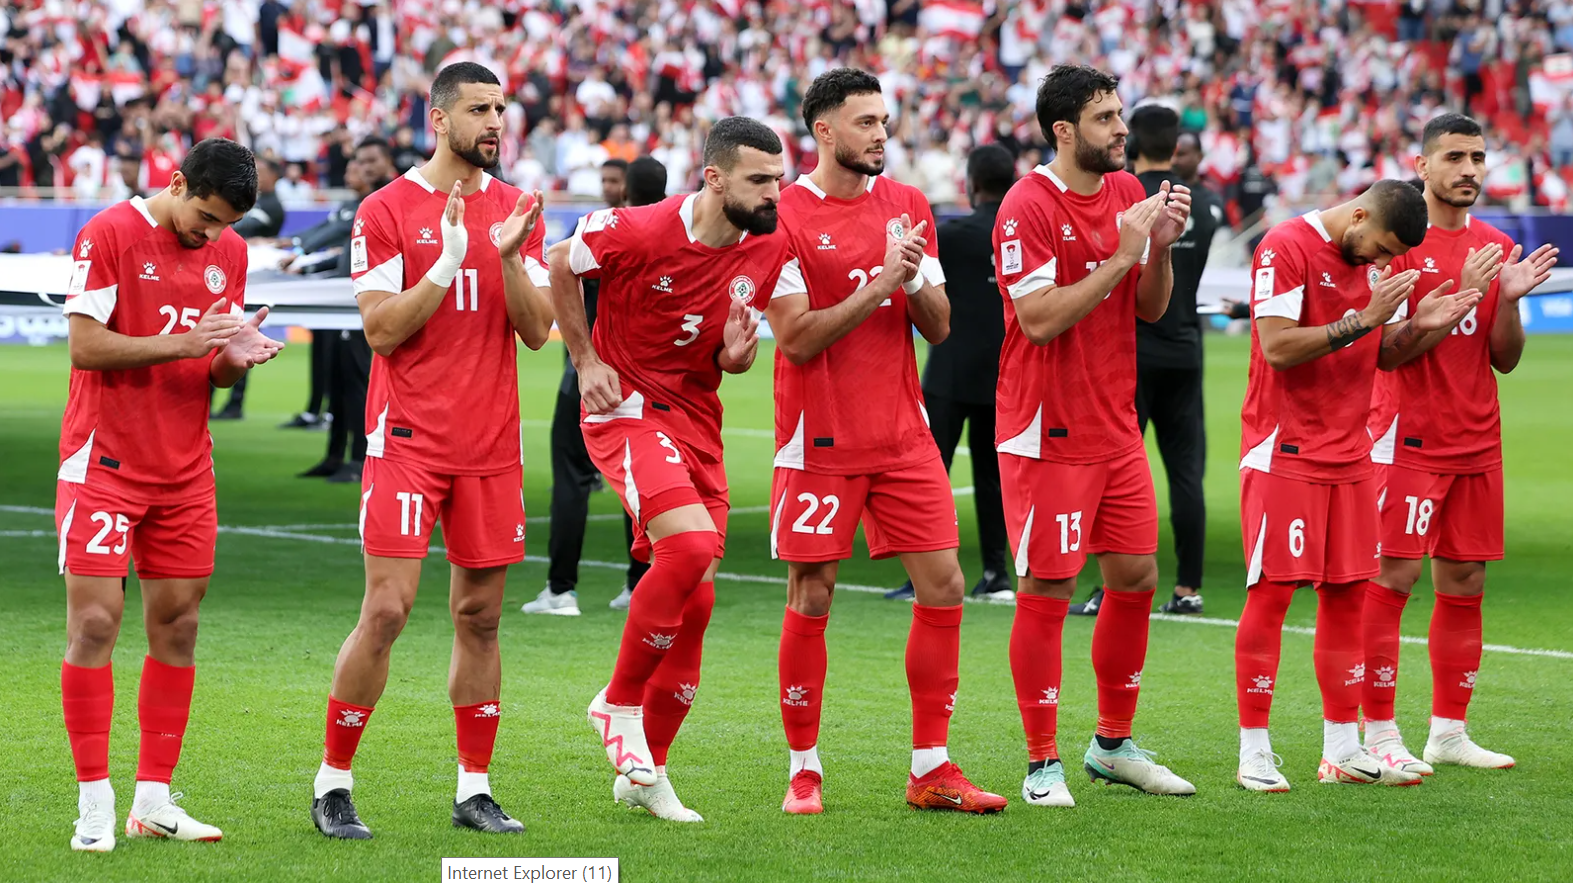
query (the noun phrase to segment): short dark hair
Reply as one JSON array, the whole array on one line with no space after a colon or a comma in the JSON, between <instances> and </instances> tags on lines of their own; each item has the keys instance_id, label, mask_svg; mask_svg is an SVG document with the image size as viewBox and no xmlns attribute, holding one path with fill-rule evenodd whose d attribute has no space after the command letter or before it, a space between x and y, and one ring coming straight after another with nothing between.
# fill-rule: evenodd
<instances>
[{"instance_id":1,"label":"short dark hair","mask_svg":"<svg viewBox=\"0 0 1573 883\"><path fill-rule=\"evenodd\" d=\"M1480 124L1472 118L1456 112L1448 112L1436 116L1425 124L1422 135L1422 154L1429 154L1436 149L1437 142L1442 136L1452 134L1474 137L1483 137L1483 130Z\"/></svg>"},{"instance_id":2,"label":"short dark hair","mask_svg":"<svg viewBox=\"0 0 1573 883\"><path fill-rule=\"evenodd\" d=\"M771 155L780 155L783 151L781 140L771 128L752 118L734 116L721 119L713 125L704 145L702 160L702 166L714 166L729 171L737 161L740 148L745 147L756 149Z\"/></svg>"},{"instance_id":3,"label":"short dark hair","mask_svg":"<svg viewBox=\"0 0 1573 883\"><path fill-rule=\"evenodd\" d=\"M642 156L627 164L626 197L630 206L637 206L653 204L662 200L666 196L667 178L667 169L661 162L650 156Z\"/></svg>"},{"instance_id":4,"label":"short dark hair","mask_svg":"<svg viewBox=\"0 0 1573 883\"><path fill-rule=\"evenodd\" d=\"M356 145L355 152L370 148L379 150L390 164L395 163L391 144L383 137L372 135L363 139Z\"/></svg>"},{"instance_id":5,"label":"short dark hair","mask_svg":"<svg viewBox=\"0 0 1573 883\"><path fill-rule=\"evenodd\" d=\"M1016 179L1015 159L1008 149L998 144L990 144L975 148L968 154L966 174L968 184L974 194L978 195L1004 197Z\"/></svg>"},{"instance_id":6,"label":"short dark hair","mask_svg":"<svg viewBox=\"0 0 1573 883\"><path fill-rule=\"evenodd\" d=\"M1394 179L1383 179L1374 183L1359 199L1374 220L1384 228L1395 234L1402 243L1411 248L1419 246L1425 238L1428 225L1428 209L1424 198L1418 190L1408 183Z\"/></svg>"},{"instance_id":7,"label":"short dark hair","mask_svg":"<svg viewBox=\"0 0 1573 883\"><path fill-rule=\"evenodd\" d=\"M1060 120L1076 124L1083 109L1099 95L1117 90L1119 80L1115 77L1091 66L1062 64L1054 66L1041 82L1037 95L1036 113L1043 137L1051 143L1055 141L1051 127Z\"/></svg>"},{"instance_id":8,"label":"short dark hair","mask_svg":"<svg viewBox=\"0 0 1573 883\"><path fill-rule=\"evenodd\" d=\"M227 203L235 211L242 214L250 211L255 204L258 190L258 181L255 158L251 150L231 140L222 138L208 138L196 144L181 162L180 171L186 182L186 198L205 199L216 195Z\"/></svg>"},{"instance_id":9,"label":"short dark hair","mask_svg":"<svg viewBox=\"0 0 1573 883\"><path fill-rule=\"evenodd\" d=\"M621 158L610 158L602 163L601 169L616 168L626 173L630 166L629 162Z\"/></svg>"},{"instance_id":10,"label":"short dark hair","mask_svg":"<svg viewBox=\"0 0 1573 883\"><path fill-rule=\"evenodd\" d=\"M430 90L429 99L432 106L445 111L450 110L459 97L461 87L466 84L502 85L495 74L488 68L476 62L463 61L455 63L441 69L433 80Z\"/></svg>"},{"instance_id":11,"label":"short dark hair","mask_svg":"<svg viewBox=\"0 0 1573 883\"><path fill-rule=\"evenodd\" d=\"M1135 108L1129 119L1128 126L1130 131L1131 153L1134 157L1160 162L1170 161L1175 153L1180 132L1180 117L1174 110L1161 104L1151 103Z\"/></svg>"},{"instance_id":12,"label":"short dark hair","mask_svg":"<svg viewBox=\"0 0 1573 883\"><path fill-rule=\"evenodd\" d=\"M865 94L882 94L881 82L868 72L851 68L842 67L826 71L814 79L804 94L801 110L805 124L811 131L817 119L843 105L850 96Z\"/></svg>"}]
</instances>

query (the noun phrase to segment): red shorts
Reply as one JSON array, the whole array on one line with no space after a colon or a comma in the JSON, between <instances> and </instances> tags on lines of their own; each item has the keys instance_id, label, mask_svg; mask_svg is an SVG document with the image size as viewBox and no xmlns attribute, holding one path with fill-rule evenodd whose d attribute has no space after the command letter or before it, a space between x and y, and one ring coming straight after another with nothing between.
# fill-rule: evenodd
<instances>
[{"instance_id":1,"label":"red shorts","mask_svg":"<svg viewBox=\"0 0 1573 883\"><path fill-rule=\"evenodd\" d=\"M645 532L651 519L685 505L701 504L708 510L718 535L716 558L724 557L729 497L724 463L645 420L613 419L602 422L580 424L590 458L622 500L635 525L631 555L640 560L649 561L651 545Z\"/></svg>"},{"instance_id":2,"label":"red shorts","mask_svg":"<svg viewBox=\"0 0 1573 883\"><path fill-rule=\"evenodd\" d=\"M1241 514L1245 556L1248 563L1247 589L1263 579L1285 583L1340 584L1375 578L1378 574L1379 526L1376 478L1341 484L1319 484L1250 469L1241 469Z\"/></svg>"},{"instance_id":3,"label":"red shorts","mask_svg":"<svg viewBox=\"0 0 1573 883\"><path fill-rule=\"evenodd\" d=\"M127 501L112 490L60 480L57 484L56 522L59 539L59 572L87 576L125 578L128 560L134 560L139 579L192 579L210 577L213 571L217 528L216 503L213 495L167 505L152 505Z\"/></svg>"},{"instance_id":4,"label":"red shorts","mask_svg":"<svg viewBox=\"0 0 1573 883\"><path fill-rule=\"evenodd\" d=\"M1438 558L1470 562L1502 560L1504 547L1504 508L1503 475L1501 468L1478 474L1435 474L1392 465L1380 468L1379 479L1385 487L1381 495L1381 554L1400 559Z\"/></svg>"},{"instance_id":5,"label":"red shorts","mask_svg":"<svg viewBox=\"0 0 1573 883\"><path fill-rule=\"evenodd\" d=\"M823 562L851 558L854 534L861 519L872 558L881 559L904 553L956 549L959 544L954 496L942 460L936 457L930 461L884 473L851 476L818 474L790 468L776 468L773 481L771 535L772 557L792 562Z\"/></svg>"},{"instance_id":6,"label":"red shorts","mask_svg":"<svg viewBox=\"0 0 1573 883\"><path fill-rule=\"evenodd\" d=\"M1153 480L1143 447L1104 463L1072 465L999 453L1006 526L1015 554L1016 575L1056 581L1076 576L1084 566L1087 554L1155 555L1158 543L1158 519Z\"/></svg>"},{"instance_id":7,"label":"red shorts","mask_svg":"<svg viewBox=\"0 0 1573 883\"><path fill-rule=\"evenodd\" d=\"M395 462L379 457L367 458L363 473L360 532L365 552L376 557L425 559L430 548L432 524L440 519L448 561L463 568L483 568L519 563L524 559L526 525L519 467L485 476L440 474L412 464Z\"/></svg>"}]
</instances>

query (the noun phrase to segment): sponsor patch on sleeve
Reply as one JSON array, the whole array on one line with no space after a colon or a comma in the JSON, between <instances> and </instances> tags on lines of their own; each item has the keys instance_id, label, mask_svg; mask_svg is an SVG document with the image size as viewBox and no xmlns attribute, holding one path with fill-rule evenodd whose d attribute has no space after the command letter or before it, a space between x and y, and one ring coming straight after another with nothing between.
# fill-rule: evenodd
<instances>
[{"instance_id":1,"label":"sponsor patch on sleeve","mask_svg":"<svg viewBox=\"0 0 1573 883\"><path fill-rule=\"evenodd\" d=\"M75 296L84 293L86 284L90 273L91 261L87 260L76 261L69 283L67 294Z\"/></svg>"},{"instance_id":2,"label":"sponsor patch on sleeve","mask_svg":"<svg viewBox=\"0 0 1573 883\"><path fill-rule=\"evenodd\" d=\"M1004 240L1000 244L999 273L1003 275L1011 275L1020 273L1023 269L1023 257L1020 239Z\"/></svg>"},{"instance_id":3,"label":"sponsor patch on sleeve","mask_svg":"<svg viewBox=\"0 0 1573 883\"><path fill-rule=\"evenodd\" d=\"M362 273L369 271L369 263L365 236L358 236L351 239L350 269L352 273Z\"/></svg>"},{"instance_id":4,"label":"sponsor patch on sleeve","mask_svg":"<svg viewBox=\"0 0 1573 883\"><path fill-rule=\"evenodd\" d=\"M1256 270L1254 278L1254 300L1261 301L1270 298L1274 294L1275 268L1271 267L1264 267Z\"/></svg>"}]
</instances>

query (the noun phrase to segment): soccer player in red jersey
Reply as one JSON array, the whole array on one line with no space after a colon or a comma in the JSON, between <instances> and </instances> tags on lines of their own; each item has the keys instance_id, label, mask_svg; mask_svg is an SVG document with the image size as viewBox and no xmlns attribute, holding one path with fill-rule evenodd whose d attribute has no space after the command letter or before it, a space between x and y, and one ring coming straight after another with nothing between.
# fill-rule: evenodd
<instances>
[{"instance_id":1,"label":"soccer player in red jersey","mask_svg":"<svg viewBox=\"0 0 1573 883\"><path fill-rule=\"evenodd\" d=\"M776 455L771 510L772 556L788 562L788 595L779 653L780 704L790 752L789 784L782 808L789 813L821 813L823 772L817 748L827 663L825 635L840 560L852 557L853 536L862 520L873 558L900 557L917 593L905 656L912 706L912 762L905 799L911 806L982 813L1001 811L1007 801L974 786L947 757L948 726L957 691L963 575L957 557L958 538L951 484L923 413L911 328L915 325L931 343L948 336L950 311L932 232L933 216L926 198L917 189L882 177L888 113L877 77L842 67L817 76L804 96L802 114L819 147L816 170L783 191L781 212L791 242L777 286L760 298L777 341L775 364Z\"/></svg>"},{"instance_id":2,"label":"soccer player in red jersey","mask_svg":"<svg viewBox=\"0 0 1573 883\"><path fill-rule=\"evenodd\" d=\"M1239 785L1252 791L1288 791L1289 783L1278 771L1267 730L1285 615L1297 586L1315 584L1318 598L1314 661L1323 701L1324 745L1318 777L1322 783L1412 785L1420 776L1381 764L1358 742L1357 723L1361 686L1367 671L1360 630L1363 600L1378 569L1378 495L1366 425L1377 365L1395 365L1416 354L1428 334L1461 318L1480 300L1477 289L1450 295L1451 282L1439 285L1408 310L1404 305L1422 277L1417 270L1397 270L1390 263L1426 238L1425 203L1414 186L1384 179L1352 201L1281 223L1269 231L1254 253L1251 300L1253 335L1248 385L1242 412L1241 509L1248 592L1236 639L1237 694L1241 724Z\"/></svg>"},{"instance_id":3,"label":"soccer player in red jersey","mask_svg":"<svg viewBox=\"0 0 1573 883\"><path fill-rule=\"evenodd\" d=\"M487 67L467 62L445 66L432 83L430 121L439 141L433 158L362 201L352 230L350 261L357 301L374 356L367 398L367 452L360 515L367 585L359 620L338 654L327 711L324 759L315 780L312 816L321 833L334 838L370 839L351 802L351 760L388 677L390 652L414 601L434 522L440 520L451 569L450 606L456 634L448 681L457 732L458 777L452 824L498 834L523 831L493 800L487 774L499 724L501 667L497 638L507 567L523 560L525 535L515 336L535 350L546 342L553 318L544 263L541 193L527 194L486 174L497 165L505 100L502 88Z\"/></svg>"},{"instance_id":4,"label":"soccer player in red jersey","mask_svg":"<svg viewBox=\"0 0 1573 883\"><path fill-rule=\"evenodd\" d=\"M1136 320L1156 321L1166 310L1173 283L1168 250L1184 230L1191 206L1188 188L1166 184L1150 198L1136 177L1124 171L1127 130L1115 78L1088 66L1060 65L1051 70L1038 91L1037 115L1044 134L1056 143L1056 157L1016 183L1001 205L993 235L999 288L1005 302L1006 328L997 398L996 444L1000 459L1005 509L1020 584L1010 646L1011 665L1028 747L1028 774L1021 792L1029 805L1074 806L1056 746L1063 624L1076 581L1089 553L1097 557L1106 591L1091 641L1099 710L1096 733L1082 760L1092 781L1128 785L1153 794L1191 795L1196 789L1136 746L1130 737L1145 660L1152 597L1156 587L1157 511L1152 479L1135 410Z\"/></svg>"},{"instance_id":5,"label":"soccer player in red jersey","mask_svg":"<svg viewBox=\"0 0 1573 883\"><path fill-rule=\"evenodd\" d=\"M1484 298L1455 324L1432 333L1420 346L1427 352L1378 377L1370 428L1381 499L1381 573L1367 587L1364 614L1366 748L1385 764L1427 776L1435 763L1491 768L1513 767L1513 757L1479 748L1467 735L1464 721L1481 660L1481 605L1487 562L1503 558L1503 493L1500 418L1495 371L1508 373L1518 364L1526 341L1517 306L1520 299L1548 278L1559 251L1546 244L1521 261L1522 250L1508 236L1470 214L1485 173L1485 142L1478 122L1451 112L1428 121L1415 167L1422 181L1430 226L1423 243L1394 261L1394 269L1419 271L1422 286L1455 279L1460 288L1484 291ZM1394 717L1401 615L1428 555L1436 594L1430 629L1433 692L1431 729L1421 760L1405 748Z\"/></svg>"},{"instance_id":6,"label":"soccer player in red jersey","mask_svg":"<svg viewBox=\"0 0 1573 883\"><path fill-rule=\"evenodd\" d=\"M634 556L653 561L632 600L610 684L590 702L587 717L616 772L614 798L664 819L697 823L702 818L679 801L666 774L666 756L699 686L702 642L714 602L713 576L724 551L728 495L721 437L722 406L716 393L724 373L741 373L751 366L757 351L757 320L748 307L759 291L775 287L787 239L777 228L783 145L767 125L734 116L716 122L704 146L701 191L648 206L600 210L584 219L570 239L552 246L552 293L563 337L579 376L586 450L635 521ZM600 278L594 337L589 334L578 277Z\"/></svg>"},{"instance_id":7,"label":"soccer player in red jersey","mask_svg":"<svg viewBox=\"0 0 1573 883\"><path fill-rule=\"evenodd\" d=\"M108 739L114 706L111 656L122 622L128 559L134 559L141 586L148 643L137 700L141 739L134 800L125 825L126 836L218 841L221 830L193 819L172 800L169 787L189 718L199 608L213 570L217 523L211 437L207 429L210 384L226 388L282 348L257 330L268 310L242 321L248 256L243 240L228 227L253 207L258 185L252 152L231 141L211 138L192 147L168 188L144 201L140 196L98 212L78 233L64 314L69 317L72 372L61 436L56 510L60 570L66 582L68 644L61 672L64 719L79 782L79 817L71 844L73 850L106 852L115 846L115 798L108 773Z\"/></svg>"}]
</instances>

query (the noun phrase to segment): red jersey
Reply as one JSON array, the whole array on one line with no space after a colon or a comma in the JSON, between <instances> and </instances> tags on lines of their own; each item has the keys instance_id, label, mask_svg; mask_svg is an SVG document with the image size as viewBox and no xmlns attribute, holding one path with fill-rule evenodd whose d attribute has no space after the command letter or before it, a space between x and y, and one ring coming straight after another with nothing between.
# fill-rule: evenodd
<instances>
[{"instance_id":1,"label":"red jersey","mask_svg":"<svg viewBox=\"0 0 1573 883\"><path fill-rule=\"evenodd\" d=\"M1373 399L1370 432L1375 441L1370 457L1374 462L1399 465L1426 472L1463 474L1485 472L1502 463L1499 402L1496 377L1491 364L1489 339L1499 308L1498 283L1492 282L1481 302L1434 348L1392 372L1381 372ZM1455 231L1429 227L1424 243L1393 261L1395 270L1417 269L1422 274L1409 304L1411 311L1419 299L1445 281L1454 280L1456 291L1467 255L1494 242L1502 246L1504 258L1514 247L1511 239L1489 224L1466 216L1465 226Z\"/></svg>"},{"instance_id":2,"label":"red jersey","mask_svg":"<svg viewBox=\"0 0 1573 883\"><path fill-rule=\"evenodd\" d=\"M207 430L211 355L138 368L111 370L72 370L61 434L59 480L112 487L129 501L161 504L199 498L213 493L212 442ZM193 250L183 247L174 233L157 225L140 196L98 212L79 232L73 251L74 268L63 313L88 315L118 334L136 337L186 333L219 298L228 298L233 312L243 307L247 267L246 243L229 229L218 241Z\"/></svg>"},{"instance_id":3,"label":"red jersey","mask_svg":"<svg viewBox=\"0 0 1573 883\"><path fill-rule=\"evenodd\" d=\"M898 288L871 316L803 365L793 365L778 348L774 359L776 466L838 476L890 472L940 456L924 414L906 293ZM762 291L756 305L763 309L772 297L807 295L812 310L832 308L879 275L883 268L887 232L905 213L914 226L925 221L927 243L921 271L930 284L944 285L934 221L928 201L917 188L879 177L869 177L867 190L851 201L829 197L805 175L783 191L780 208L790 245L774 292Z\"/></svg>"},{"instance_id":4,"label":"red jersey","mask_svg":"<svg viewBox=\"0 0 1573 883\"><path fill-rule=\"evenodd\" d=\"M1381 330L1377 330L1332 353L1280 371L1267 365L1254 320L1269 316L1292 319L1304 328L1329 324L1366 308L1377 272L1373 264L1350 266L1324 226L1318 211L1274 225L1259 245L1252 261L1252 346L1247 390L1242 411L1242 467L1311 482L1345 484L1372 475L1366 426L1380 348ZM1402 306L1388 323L1401 321L1408 313Z\"/></svg>"},{"instance_id":5,"label":"red jersey","mask_svg":"<svg viewBox=\"0 0 1573 883\"><path fill-rule=\"evenodd\" d=\"M497 248L503 221L514 211L521 190L483 173L479 189L464 197L469 251L439 309L389 356L374 355L367 396L367 456L414 464L440 474L492 475L521 465L521 448L515 331L506 309L501 260ZM441 219L449 194L436 191L415 168L361 202L351 235L351 270L356 296L367 291L401 292L415 287L442 253ZM544 223L538 223L521 248L532 284L543 287L550 284L544 261Z\"/></svg>"},{"instance_id":6,"label":"red jersey","mask_svg":"<svg viewBox=\"0 0 1573 883\"><path fill-rule=\"evenodd\" d=\"M1017 324L1014 300L1049 285L1066 286L1082 280L1117 251L1122 213L1148 196L1136 177L1124 171L1105 174L1097 194L1085 197L1070 190L1045 164L1013 185L1000 207L993 233L997 282L1005 303L1005 333L996 398L997 410L996 448L999 452L1072 465L1099 463L1122 457L1143 444L1135 412L1136 360L1136 294L1141 268L1133 268L1115 286L1108 297L1086 316L1044 346L1033 344Z\"/></svg>"},{"instance_id":7,"label":"red jersey","mask_svg":"<svg viewBox=\"0 0 1573 883\"><path fill-rule=\"evenodd\" d=\"M592 342L599 357L619 374L623 403L609 414L583 416L587 424L619 419L644 419L661 426L683 442L717 458L722 455L721 430L722 406L717 393L723 374L717 362L732 298L752 304L760 290L774 290L788 242L784 230L765 235L746 234L737 244L715 249L697 240L693 232L693 204L699 194L671 197L654 205L596 211L581 221L570 242L570 267L576 275L601 279Z\"/></svg>"}]
</instances>

